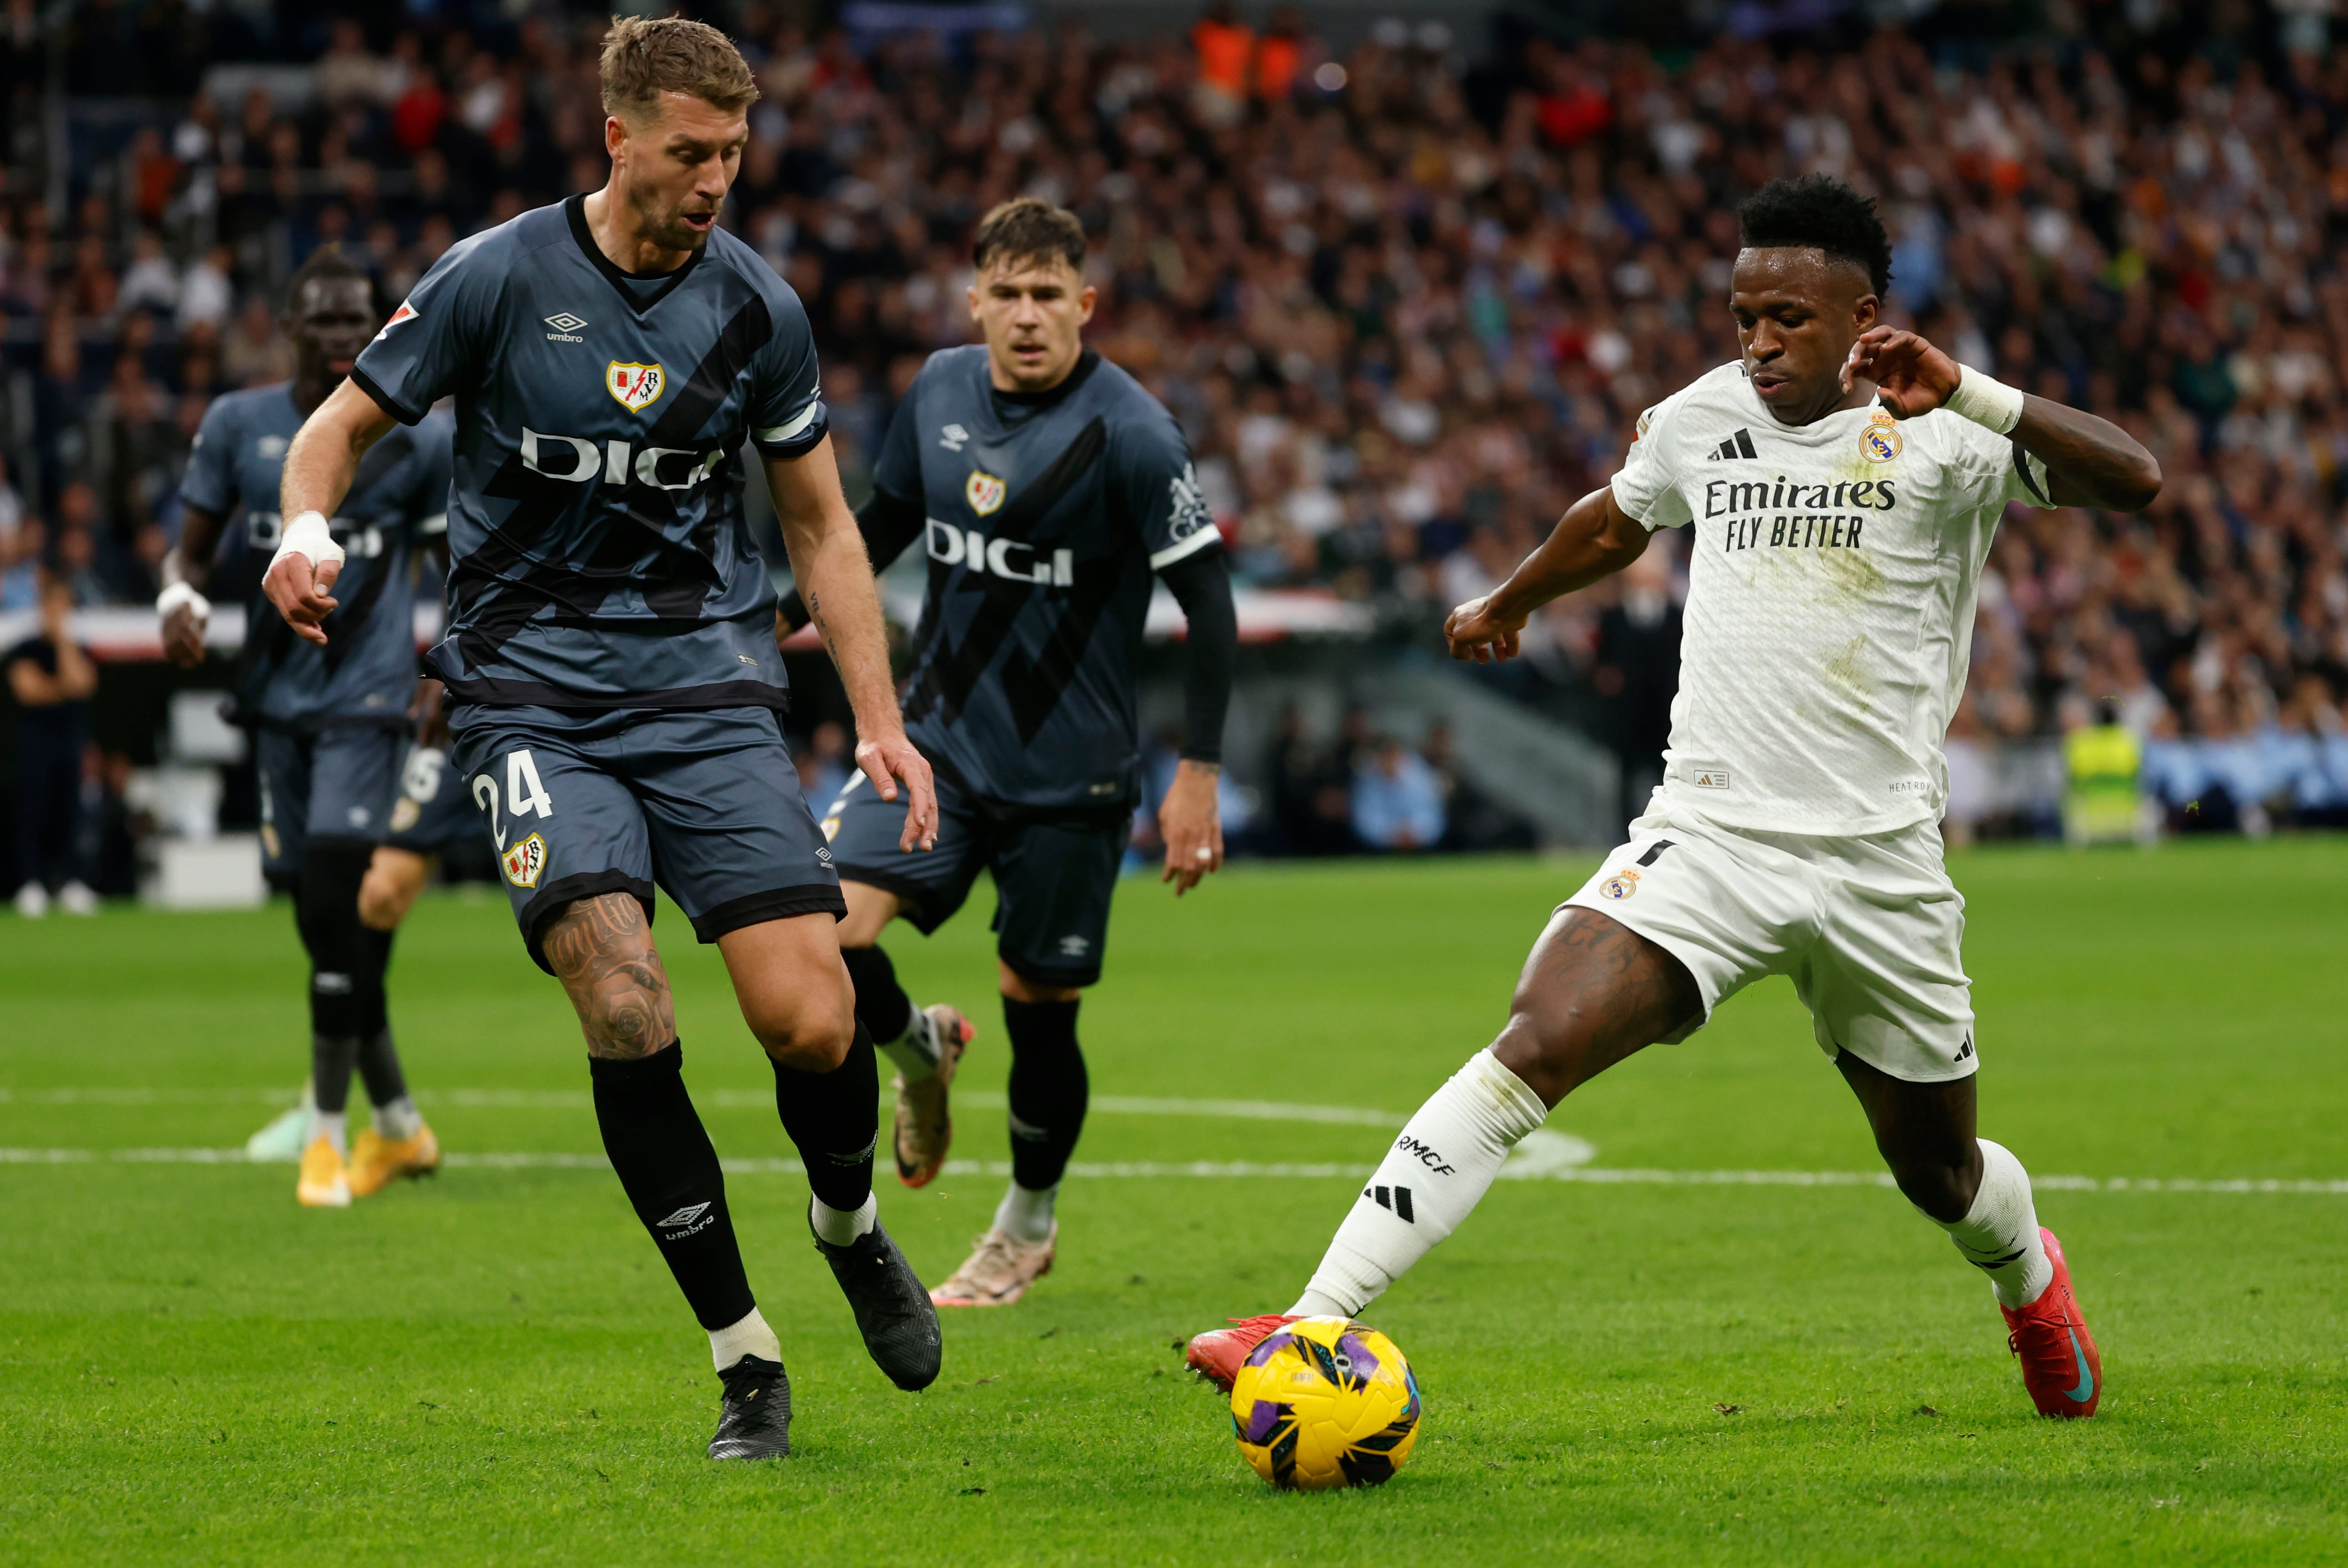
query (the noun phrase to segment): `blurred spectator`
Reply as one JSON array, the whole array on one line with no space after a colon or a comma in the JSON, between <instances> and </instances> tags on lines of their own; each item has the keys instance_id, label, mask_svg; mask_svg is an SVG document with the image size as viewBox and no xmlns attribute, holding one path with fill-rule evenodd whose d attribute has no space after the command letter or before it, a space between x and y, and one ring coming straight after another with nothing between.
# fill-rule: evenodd
<instances>
[{"instance_id":1,"label":"blurred spectator","mask_svg":"<svg viewBox=\"0 0 2348 1568\"><path fill-rule=\"evenodd\" d=\"M1607 734L1619 763L1621 821L1625 824L1643 814L1653 790L1663 781L1663 754L1669 738L1672 705L1677 690L1682 623L1669 542L1659 537L1620 575L1615 602L1599 615L1591 684L1607 705Z\"/></svg>"},{"instance_id":2,"label":"blurred spectator","mask_svg":"<svg viewBox=\"0 0 2348 1568\"><path fill-rule=\"evenodd\" d=\"M34 610L39 606L46 529L38 516L25 516L16 526L0 538L0 612Z\"/></svg>"},{"instance_id":3,"label":"blurred spectator","mask_svg":"<svg viewBox=\"0 0 2348 1568\"><path fill-rule=\"evenodd\" d=\"M19 914L29 919L46 915L54 890L58 906L70 914L94 914L98 904L78 861L80 799L87 705L97 686L96 669L67 628L74 597L63 580L45 575L40 598L41 630L5 654L5 664L9 688L19 710L15 733L17 889L15 901Z\"/></svg>"},{"instance_id":4,"label":"blurred spectator","mask_svg":"<svg viewBox=\"0 0 2348 1568\"><path fill-rule=\"evenodd\" d=\"M795 748L797 769L803 796L809 808L819 815L839 795L852 776L847 732L839 722L827 720L818 723L806 746Z\"/></svg>"},{"instance_id":5,"label":"blurred spectator","mask_svg":"<svg viewBox=\"0 0 2348 1568\"><path fill-rule=\"evenodd\" d=\"M1355 767L1352 800L1352 820L1354 832L1365 847L1383 851L1431 850L1444 838L1447 822L1442 779L1424 758L1392 738L1381 738Z\"/></svg>"},{"instance_id":6,"label":"blurred spectator","mask_svg":"<svg viewBox=\"0 0 2348 1568\"><path fill-rule=\"evenodd\" d=\"M1529 851L1538 847L1539 834L1531 822L1480 790L1458 768L1451 727L1446 721L1431 724L1422 740L1421 753L1438 780L1444 804L1445 828L1438 848L1447 851L1482 853L1508 851Z\"/></svg>"}]
</instances>

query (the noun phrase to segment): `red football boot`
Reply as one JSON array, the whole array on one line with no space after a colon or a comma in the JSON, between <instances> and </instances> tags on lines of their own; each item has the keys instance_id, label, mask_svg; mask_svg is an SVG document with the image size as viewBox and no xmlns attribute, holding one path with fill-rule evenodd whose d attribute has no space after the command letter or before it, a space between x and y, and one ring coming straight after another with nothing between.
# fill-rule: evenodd
<instances>
[{"instance_id":1,"label":"red football boot","mask_svg":"<svg viewBox=\"0 0 2348 1568\"><path fill-rule=\"evenodd\" d=\"M2074 1292L2068 1269L2056 1237L2042 1226L2040 1234L2054 1272L2050 1284L2036 1300L2018 1309L2000 1308L2010 1328L2009 1346L2020 1363L2025 1388L2041 1416L2058 1418L2084 1418L2096 1413L2103 1389L2098 1352Z\"/></svg>"},{"instance_id":2,"label":"red football boot","mask_svg":"<svg viewBox=\"0 0 2348 1568\"><path fill-rule=\"evenodd\" d=\"M1294 1315L1265 1315L1245 1319L1229 1319L1234 1326L1203 1333L1189 1340L1185 1357L1187 1367L1228 1394L1231 1388L1238 1370L1256 1346L1277 1328L1298 1320Z\"/></svg>"}]
</instances>

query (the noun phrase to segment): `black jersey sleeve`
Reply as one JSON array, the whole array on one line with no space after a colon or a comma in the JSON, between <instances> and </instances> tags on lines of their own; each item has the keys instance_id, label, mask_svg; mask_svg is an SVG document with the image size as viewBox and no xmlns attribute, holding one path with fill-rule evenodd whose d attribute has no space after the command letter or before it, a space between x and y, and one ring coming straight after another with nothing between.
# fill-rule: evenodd
<instances>
[{"instance_id":1,"label":"black jersey sleeve","mask_svg":"<svg viewBox=\"0 0 2348 1568\"><path fill-rule=\"evenodd\" d=\"M417 486L410 500L418 538L447 534L450 487L453 481L453 421L445 413L429 417L417 426L417 438L418 452Z\"/></svg>"},{"instance_id":2,"label":"black jersey sleeve","mask_svg":"<svg viewBox=\"0 0 2348 1568\"><path fill-rule=\"evenodd\" d=\"M1180 757L1205 763L1220 763L1225 722L1234 677L1238 638L1235 608L1227 564L1220 549L1193 553L1168 566L1161 574L1189 620L1185 651L1185 724Z\"/></svg>"},{"instance_id":3,"label":"black jersey sleeve","mask_svg":"<svg viewBox=\"0 0 2348 1568\"><path fill-rule=\"evenodd\" d=\"M905 500L919 511L924 489L920 459L918 428L922 383L929 374L926 366L896 406L872 467L875 490Z\"/></svg>"},{"instance_id":4,"label":"black jersey sleeve","mask_svg":"<svg viewBox=\"0 0 2348 1568\"><path fill-rule=\"evenodd\" d=\"M485 244L502 232L496 230L451 248L426 273L356 361L351 378L387 413L407 426L418 425L435 402L467 382L482 380L495 339L495 317L506 272L507 253Z\"/></svg>"},{"instance_id":5,"label":"black jersey sleeve","mask_svg":"<svg viewBox=\"0 0 2348 1568\"><path fill-rule=\"evenodd\" d=\"M828 416L820 399L819 368L811 329L804 306L794 293L784 287L769 303L772 334L752 360L750 397L747 411L753 440L766 457L789 459L800 457L820 443L828 432Z\"/></svg>"},{"instance_id":6,"label":"black jersey sleeve","mask_svg":"<svg viewBox=\"0 0 2348 1568\"><path fill-rule=\"evenodd\" d=\"M1193 468L1187 442L1170 415L1153 406L1153 418L1133 420L1116 432L1112 480L1138 530L1152 569L1160 572L1176 562L1219 543L1219 537Z\"/></svg>"},{"instance_id":7,"label":"black jersey sleeve","mask_svg":"<svg viewBox=\"0 0 2348 1568\"><path fill-rule=\"evenodd\" d=\"M181 502L224 519L232 511L237 499L234 467L239 422L227 397L214 400L202 416L179 488Z\"/></svg>"}]
</instances>

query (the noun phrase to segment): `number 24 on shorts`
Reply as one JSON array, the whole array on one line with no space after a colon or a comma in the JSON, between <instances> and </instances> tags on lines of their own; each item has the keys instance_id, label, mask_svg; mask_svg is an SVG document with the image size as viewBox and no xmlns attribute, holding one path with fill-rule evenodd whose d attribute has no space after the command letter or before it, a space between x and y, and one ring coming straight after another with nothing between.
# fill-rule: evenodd
<instances>
[{"instance_id":1,"label":"number 24 on shorts","mask_svg":"<svg viewBox=\"0 0 2348 1568\"><path fill-rule=\"evenodd\" d=\"M517 887L534 888L544 868L547 851L542 838L535 832L509 846L509 829L500 812L499 786L491 772L487 770L471 780L471 793L488 817L505 876ZM505 812L516 820L534 814L541 820L551 820L554 810L529 748L511 751L506 758Z\"/></svg>"}]
</instances>

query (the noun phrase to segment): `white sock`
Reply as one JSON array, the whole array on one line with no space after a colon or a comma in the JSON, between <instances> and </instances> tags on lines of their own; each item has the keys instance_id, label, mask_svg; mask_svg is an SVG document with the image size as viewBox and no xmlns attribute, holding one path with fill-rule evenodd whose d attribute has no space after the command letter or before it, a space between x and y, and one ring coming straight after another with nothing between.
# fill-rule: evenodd
<instances>
[{"instance_id":1,"label":"white sock","mask_svg":"<svg viewBox=\"0 0 2348 1568\"><path fill-rule=\"evenodd\" d=\"M423 1120L412 1097L404 1095L389 1103L372 1107L373 1123L378 1135L392 1141L404 1141L417 1136L423 1127Z\"/></svg>"},{"instance_id":2,"label":"white sock","mask_svg":"<svg viewBox=\"0 0 2348 1568\"><path fill-rule=\"evenodd\" d=\"M778 1336L754 1306L748 1314L730 1326L708 1332L716 1370L723 1372L747 1355L779 1364L782 1358Z\"/></svg>"},{"instance_id":3,"label":"white sock","mask_svg":"<svg viewBox=\"0 0 2348 1568\"><path fill-rule=\"evenodd\" d=\"M877 1195L870 1193L860 1207L851 1211L836 1210L817 1198L810 1199L810 1223L819 1240L837 1246L849 1245L872 1230L877 1222Z\"/></svg>"},{"instance_id":4,"label":"white sock","mask_svg":"<svg viewBox=\"0 0 2348 1568\"><path fill-rule=\"evenodd\" d=\"M1961 1222L1943 1226L1965 1259L1987 1274L2001 1305L2013 1310L2037 1299L2052 1281L2052 1265L2044 1248L2026 1171L2011 1151L1988 1140L1978 1140L1984 1165L1981 1183L1972 1206Z\"/></svg>"},{"instance_id":5,"label":"white sock","mask_svg":"<svg viewBox=\"0 0 2348 1568\"><path fill-rule=\"evenodd\" d=\"M345 1112L327 1113L318 1109L314 1115L310 1134L311 1142L321 1137L327 1138L338 1154L347 1154L347 1120Z\"/></svg>"},{"instance_id":6,"label":"white sock","mask_svg":"<svg viewBox=\"0 0 2348 1568\"><path fill-rule=\"evenodd\" d=\"M994 1227L1021 1241L1033 1243L1045 1241L1051 1236L1057 1185L1038 1191L1026 1190L1014 1181L1010 1184L994 1215Z\"/></svg>"},{"instance_id":7,"label":"white sock","mask_svg":"<svg viewBox=\"0 0 2348 1568\"><path fill-rule=\"evenodd\" d=\"M904 1033L893 1041L875 1041L875 1046L893 1062L908 1082L934 1076L938 1069L941 1052L936 1039L933 1022L923 1008L913 1006Z\"/></svg>"},{"instance_id":8,"label":"white sock","mask_svg":"<svg viewBox=\"0 0 2348 1568\"><path fill-rule=\"evenodd\" d=\"M1428 1251L1453 1233L1482 1198L1516 1143L1543 1124L1548 1110L1535 1093L1487 1048L1474 1056L1411 1118L1337 1232L1292 1315L1356 1315Z\"/></svg>"}]
</instances>

